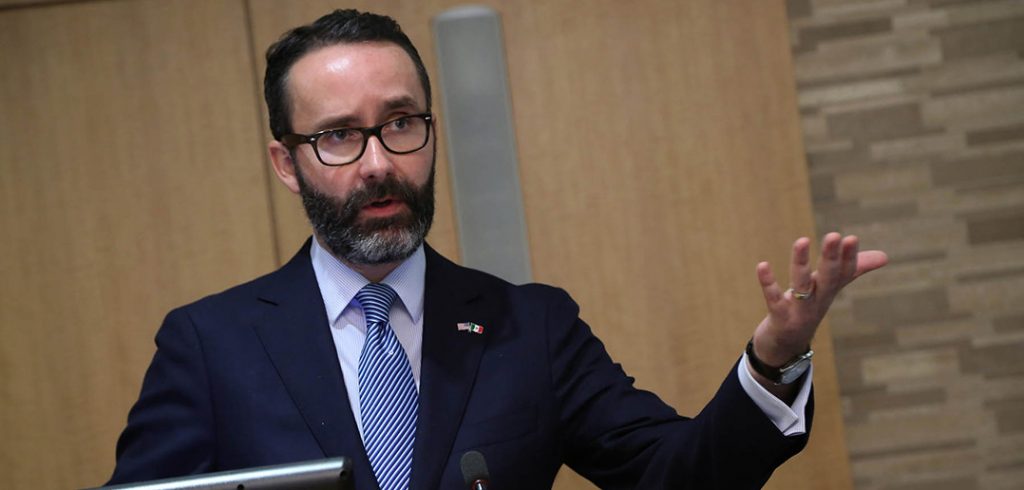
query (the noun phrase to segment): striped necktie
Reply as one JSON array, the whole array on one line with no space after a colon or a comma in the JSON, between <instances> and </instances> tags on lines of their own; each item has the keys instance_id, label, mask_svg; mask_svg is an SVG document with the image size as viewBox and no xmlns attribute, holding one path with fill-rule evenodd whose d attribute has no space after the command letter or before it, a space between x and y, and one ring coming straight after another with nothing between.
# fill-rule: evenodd
<instances>
[{"instance_id":1,"label":"striped necktie","mask_svg":"<svg viewBox=\"0 0 1024 490\"><path fill-rule=\"evenodd\" d=\"M359 397L364 445L373 472L382 490L396 490L409 488L417 418L418 396L409 361L389 322L389 310L398 294L389 286L379 283L369 283L355 297L363 309L367 328L367 336L358 363Z\"/></svg>"}]
</instances>

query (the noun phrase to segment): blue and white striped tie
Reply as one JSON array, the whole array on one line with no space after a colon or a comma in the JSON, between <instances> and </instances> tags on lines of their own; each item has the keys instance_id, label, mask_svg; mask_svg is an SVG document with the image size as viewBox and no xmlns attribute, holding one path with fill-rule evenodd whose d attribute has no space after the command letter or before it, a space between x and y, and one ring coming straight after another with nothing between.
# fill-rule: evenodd
<instances>
[{"instance_id":1,"label":"blue and white striped tie","mask_svg":"<svg viewBox=\"0 0 1024 490\"><path fill-rule=\"evenodd\" d=\"M398 295L390 286L378 283L370 283L361 289L356 297L363 310L367 326L367 336L358 364L359 396L364 446L374 474L382 490L408 489L409 485L417 419L418 396L409 361L389 322L389 310Z\"/></svg>"}]
</instances>

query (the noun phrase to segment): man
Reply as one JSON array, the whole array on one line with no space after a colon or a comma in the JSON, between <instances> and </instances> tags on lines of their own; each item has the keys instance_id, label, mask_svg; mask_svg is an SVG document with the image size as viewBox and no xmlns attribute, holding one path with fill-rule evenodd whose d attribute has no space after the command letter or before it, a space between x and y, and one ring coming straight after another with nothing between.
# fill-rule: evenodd
<instances>
[{"instance_id":1,"label":"man","mask_svg":"<svg viewBox=\"0 0 1024 490\"><path fill-rule=\"evenodd\" d=\"M315 235L290 262L276 272L171 312L157 335L158 349L119 443L114 483L345 455L353 458L358 489L457 488L463 485L458 461L466 451L479 450L487 459L494 488L549 488L561 464L567 464L603 488L756 488L763 484L778 465L805 446L811 417L809 347L812 336L835 294L855 277L885 264L882 252L857 252L856 237L825 236L818 270L811 271L808 239L796 240L791 267L792 290L782 291L766 262L756 269L769 310L738 365L700 415L692 419L681 417L651 393L637 390L578 316L578 308L563 291L540 285L514 286L492 276L454 265L422 243L432 220L435 138L428 76L415 49L391 18L338 10L309 25L293 29L268 50L265 93L273 137L268 149L278 180L301 197Z\"/></svg>"}]
</instances>

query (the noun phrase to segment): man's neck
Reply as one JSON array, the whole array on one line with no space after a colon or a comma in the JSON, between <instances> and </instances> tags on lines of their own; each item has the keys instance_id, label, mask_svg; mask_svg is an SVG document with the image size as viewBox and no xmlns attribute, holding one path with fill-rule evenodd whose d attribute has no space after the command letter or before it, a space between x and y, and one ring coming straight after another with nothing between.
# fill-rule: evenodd
<instances>
[{"instance_id":1,"label":"man's neck","mask_svg":"<svg viewBox=\"0 0 1024 490\"><path fill-rule=\"evenodd\" d=\"M340 261L353 270L359 273L371 282L376 283L382 281L389 274L401 264L401 262L394 262L383 264L373 265L355 264L339 257Z\"/></svg>"},{"instance_id":2,"label":"man's neck","mask_svg":"<svg viewBox=\"0 0 1024 490\"><path fill-rule=\"evenodd\" d=\"M357 264L349 261L342 257L338 257L321 239L314 234L314 237L320 245L323 250L329 253L336 258L346 266L357 272L371 282L376 283L381 281L401 264L403 261L398 261L381 264Z\"/></svg>"}]
</instances>

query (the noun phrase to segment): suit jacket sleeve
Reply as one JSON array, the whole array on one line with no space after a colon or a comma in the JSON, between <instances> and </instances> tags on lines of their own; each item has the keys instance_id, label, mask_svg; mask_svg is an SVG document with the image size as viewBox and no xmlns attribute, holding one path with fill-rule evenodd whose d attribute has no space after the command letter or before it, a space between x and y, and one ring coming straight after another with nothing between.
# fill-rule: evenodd
<instances>
[{"instance_id":1,"label":"suit jacket sleeve","mask_svg":"<svg viewBox=\"0 0 1024 490\"><path fill-rule=\"evenodd\" d=\"M633 381L609 357L604 347L578 315L578 307L563 291L550 308L548 330L549 357L552 361L552 381L558 402L567 464L602 488L716 488L742 489L763 487L775 468L804 447L808 435L784 437L741 388L734 370L730 372L714 397L694 419L682 417L652 393L634 388ZM814 408L808 406L808 417Z\"/></svg>"},{"instance_id":2,"label":"suit jacket sleeve","mask_svg":"<svg viewBox=\"0 0 1024 490\"><path fill-rule=\"evenodd\" d=\"M128 424L118 440L116 453L118 463L109 484L113 484L207 472L214 467L213 455L214 433L209 382L202 356L202 346L192 321L185 309L177 309L168 314L156 337L157 351L145 376L140 397L130 412Z\"/></svg>"}]
</instances>

